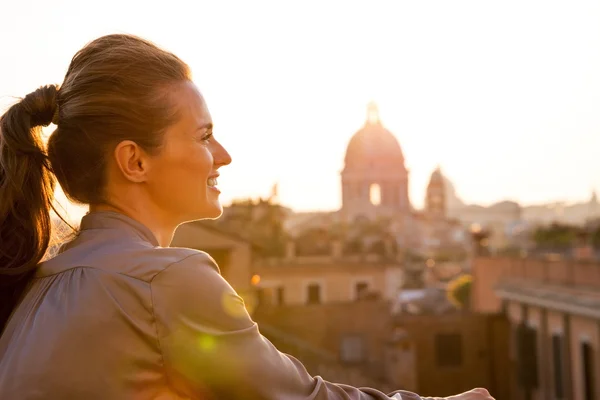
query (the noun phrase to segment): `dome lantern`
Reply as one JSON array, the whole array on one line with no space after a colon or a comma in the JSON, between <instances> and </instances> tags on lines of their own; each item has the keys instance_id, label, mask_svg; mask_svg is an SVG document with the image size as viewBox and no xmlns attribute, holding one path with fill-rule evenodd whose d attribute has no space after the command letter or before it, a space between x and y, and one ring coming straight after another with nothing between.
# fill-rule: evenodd
<instances>
[{"instance_id":1,"label":"dome lantern","mask_svg":"<svg viewBox=\"0 0 600 400\"><path fill-rule=\"evenodd\" d=\"M369 124L378 124L380 123L379 112L377 105L374 101L373 101L368 104L367 111L367 117L366 122Z\"/></svg>"}]
</instances>

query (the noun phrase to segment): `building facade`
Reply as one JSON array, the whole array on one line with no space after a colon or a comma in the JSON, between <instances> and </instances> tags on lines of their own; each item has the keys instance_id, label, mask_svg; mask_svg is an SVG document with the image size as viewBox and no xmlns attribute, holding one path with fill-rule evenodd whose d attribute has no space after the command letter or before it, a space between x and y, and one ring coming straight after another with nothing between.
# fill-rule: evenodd
<instances>
[{"instance_id":1,"label":"building facade","mask_svg":"<svg viewBox=\"0 0 600 400\"><path fill-rule=\"evenodd\" d=\"M480 312L503 311L510 321L511 327L510 355L513 374L511 378L515 400L545 400L549 399L564 400L600 400L600 264L571 260L545 260L517 258L480 258L474 261L473 272L474 281L473 307Z\"/></svg>"},{"instance_id":2,"label":"building facade","mask_svg":"<svg viewBox=\"0 0 600 400\"><path fill-rule=\"evenodd\" d=\"M392 352L388 354L392 361L388 362L390 375L398 385L404 386L424 396L448 396L466 391L476 387L486 387L497 400L513 400L508 383L510 375L508 353L509 324L503 315L492 315L457 312L434 316L426 315L401 315L394 322L396 336L393 341Z\"/></svg>"},{"instance_id":3,"label":"building facade","mask_svg":"<svg viewBox=\"0 0 600 400\"><path fill-rule=\"evenodd\" d=\"M487 387L497 400L511 400L508 378L508 325L504 316L463 313L453 313L445 315L404 315L396 317L390 313L389 303L378 299L365 299L354 303L340 303L303 305L263 306L259 307L255 316L263 332L276 346L301 360L312 374L319 373L325 379L358 386L370 386L386 392L401 389L413 391L426 396L449 396L469 390L475 387Z\"/></svg>"},{"instance_id":4,"label":"building facade","mask_svg":"<svg viewBox=\"0 0 600 400\"><path fill-rule=\"evenodd\" d=\"M252 267L253 274L260 277L259 287L261 294L261 301L276 305L298 305L352 303L366 297L392 300L402 285L404 278L402 264L392 255L369 253L351 255L343 253L343 245L341 241L336 240L331 242L327 241L326 253L307 255L297 254L296 243L289 241L285 257L269 257L256 259Z\"/></svg>"}]
</instances>

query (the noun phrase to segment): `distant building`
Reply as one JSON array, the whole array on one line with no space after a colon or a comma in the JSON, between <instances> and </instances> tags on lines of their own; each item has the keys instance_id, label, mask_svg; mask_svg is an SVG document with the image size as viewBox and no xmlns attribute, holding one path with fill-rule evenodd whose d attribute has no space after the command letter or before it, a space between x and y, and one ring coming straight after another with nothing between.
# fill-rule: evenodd
<instances>
[{"instance_id":1,"label":"distant building","mask_svg":"<svg viewBox=\"0 0 600 400\"><path fill-rule=\"evenodd\" d=\"M549 224L554 222L577 225L582 225L589 221L600 217L600 205L595 191L592 191L590 198L587 202L575 203L569 204L562 202L558 202L525 207L523 209L523 219L531 223L538 224Z\"/></svg>"},{"instance_id":2,"label":"distant building","mask_svg":"<svg viewBox=\"0 0 600 400\"><path fill-rule=\"evenodd\" d=\"M304 233L318 228L327 230L333 227L350 227L368 224L376 224L392 238L400 249L422 253L428 257L435 257L442 252L444 257L465 258L470 242L465 226L447 215L447 192L446 183L439 167L432 174L426 198L426 208L422 211L416 211L409 201L409 172L405 164L405 158L398 140L383 124L375 104L370 102L367 111L367 117L364 124L352 137L347 146L341 178L342 196L342 207L337 211L329 213L305 213L297 215L290 215L284 224L292 237L300 236ZM453 191L449 196L455 196Z\"/></svg>"},{"instance_id":3,"label":"distant building","mask_svg":"<svg viewBox=\"0 0 600 400\"><path fill-rule=\"evenodd\" d=\"M473 267L474 282L472 300L474 309L480 312L495 312L502 310L509 319L511 327L510 356L512 373L511 380L515 400L539 400L554 399L577 400L592 400L600 398L600 264L581 261L545 260L518 258L498 258L476 258Z\"/></svg>"},{"instance_id":4,"label":"distant building","mask_svg":"<svg viewBox=\"0 0 600 400\"><path fill-rule=\"evenodd\" d=\"M421 252L431 258L450 257L462 254L466 255L470 242L466 227L457 220L448 217L448 203L446 181L439 166L432 173L426 190L425 203L425 207L422 213L415 213L420 223L422 240L420 244L420 248Z\"/></svg>"},{"instance_id":5,"label":"distant building","mask_svg":"<svg viewBox=\"0 0 600 400\"><path fill-rule=\"evenodd\" d=\"M486 207L474 204L468 205L464 203L456 196L448 196L448 215L460 221L466 225L477 224L491 228L495 231L500 232L507 231L504 233L508 239L512 234L505 228L519 224L527 226L546 225L553 223L559 223L577 225L582 225L589 221L600 218L600 203L597 198L595 191L593 191L589 201L569 204L562 202L556 202L538 205L522 206L512 201L502 201ZM447 189L454 190L452 185L447 179L446 184Z\"/></svg>"},{"instance_id":6,"label":"distant building","mask_svg":"<svg viewBox=\"0 0 600 400\"><path fill-rule=\"evenodd\" d=\"M308 231L305 235L287 242L285 257L258 257L253 264L253 273L261 277L259 285L262 301L274 305L303 305L345 303L352 303L366 297L373 297L392 300L401 288L404 277L402 264L391 239L380 238L364 250L351 248L355 243L347 240L343 236L334 238L329 231L317 230ZM363 246L362 242L358 242L358 246Z\"/></svg>"}]
</instances>

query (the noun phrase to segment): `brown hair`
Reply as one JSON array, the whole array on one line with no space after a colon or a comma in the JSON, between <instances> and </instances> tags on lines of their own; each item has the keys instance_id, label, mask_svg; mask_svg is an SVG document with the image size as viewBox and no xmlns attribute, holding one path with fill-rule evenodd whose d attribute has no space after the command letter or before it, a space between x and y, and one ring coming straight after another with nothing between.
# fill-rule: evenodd
<instances>
[{"instance_id":1,"label":"brown hair","mask_svg":"<svg viewBox=\"0 0 600 400\"><path fill-rule=\"evenodd\" d=\"M87 45L74 56L61 86L45 86L28 95L10 108L0 119L0 333L4 327L48 248L51 236L51 214L54 192L54 174L69 199L81 204L95 204L105 202L104 191L107 154L115 145L124 140L132 140L149 152L157 152L162 142L162 133L177 120L177 112L169 95L172 85L191 80L189 67L176 56L157 47L148 41L129 35L108 35L95 40ZM41 126L48 126L52 121L58 127L50 136L46 150L41 135Z\"/></svg>"}]
</instances>

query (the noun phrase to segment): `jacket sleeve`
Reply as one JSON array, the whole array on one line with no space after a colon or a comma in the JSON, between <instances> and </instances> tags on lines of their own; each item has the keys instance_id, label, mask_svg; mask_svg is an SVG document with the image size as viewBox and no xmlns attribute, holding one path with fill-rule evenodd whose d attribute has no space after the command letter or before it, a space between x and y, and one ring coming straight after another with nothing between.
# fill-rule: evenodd
<instances>
[{"instance_id":1,"label":"jacket sleeve","mask_svg":"<svg viewBox=\"0 0 600 400\"><path fill-rule=\"evenodd\" d=\"M400 391L387 395L374 389L355 387L327 382L320 377L312 377L297 359L280 352L265 338L260 334L258 326L250 317L241 298L222 277L214 261L206 253L198 253L168 267L153 279L151 288L159 340L170 385L177 391L194 399L217 399L318 400L375 400L382 399L425 400L412 393Z\"/></svg>"}]
</instances>

